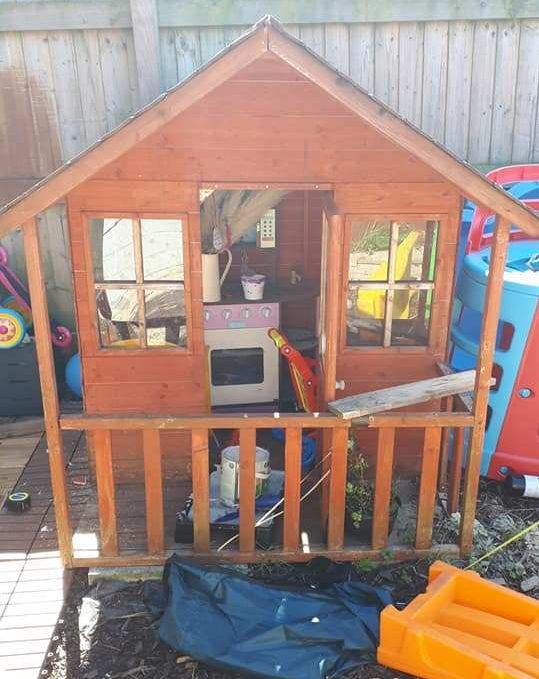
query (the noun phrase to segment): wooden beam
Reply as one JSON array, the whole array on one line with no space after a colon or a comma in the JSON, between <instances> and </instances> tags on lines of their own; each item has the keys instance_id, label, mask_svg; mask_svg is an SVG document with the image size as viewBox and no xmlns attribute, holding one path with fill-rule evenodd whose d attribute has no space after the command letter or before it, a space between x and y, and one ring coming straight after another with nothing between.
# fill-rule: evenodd
<instances>
[{"instance_id":1,"label":"wooden beam","mask_svg":"<svg viewBox=\"0 0 539 679\"><path fill-rule=\"evenodd\" d=\"M161 445L159 430L145 429L143 435L144 476L145 490L146 521L148 554L160 554L164 552L164 518Z\"/></svg>"},{"instance_id":2,"label":"wooden beam","mask_svg":"<svg viewBox=\"0 0 539 679\"><path fill-rule=\"evenodd\" d=\"M505 264L511 226L511 222L506 219L497 218L494 232L493 246L491 251L487 284L484 304L475 387L474 412L476 423L471 432L464 484L463 504L460 531L460 545L462 555L471 554L476 506L489 396L489 387L491 378L499 315L503 287Z\"/></svg>"},{"instance_id":3,"label":"wooden beam","mask_svg":"<svg viewBox=\"0 0 539 679\"><path fill-rule=\"evenodd\" d=\"M459 402L464 410L470 413L473 412L473 392L466 392L459 394L455 395L456 400ZM454 374L456 371L451 367L443 362L437 362L436 365L437 369L441 375L447 375ZM495 381L492 377L491 381L491 385L495 383Z\"/></svg>"},{"instance_id":4,"label":"wooden beam","mask_svg":"<svg viewBox=\"0 0 539 679\"><path fill-rule=\"evenodd\" d=\"M453 427L463 427L472 426L475 420L473 415L466 413L454 412L450 413L444 412L398 412L394 413L383 413L379 415L372 415L362 418L354 419L351 424L366 424L370 427L375 428L420 428L434 426L446 428Z\"/></svg>"},{"instance_id":5,"label":"wooden beam","mask_svg":"<svg viewBox=\"0 0 539 679\"><path fill-rule=\"evenodd\" d=\"M351 419L425 402L468 391L473 387L475 379L475 369L462 372L428 379L350 396L328 403L329 410L344 419ZM400 414L403 418L406 414Z\"/></svg>"},{"instance_id":6,"label":"wooden beam","mask_svg":"<svg viewBox=\"0 0 539 679\"><path fill-rule=\"evenodd\" d=\"M534 236L539 235L539 218L519 201L514 199L500 187L491 182L467 164L459 160L447 150L407 123L388 107L357 87L351 79L332 68L325 62L311 53L306 51L301 44L292 40L274 21L269 29L269 48L283 60L319 86L394 143L422 161L451 183L464 195L483 205L487 205L496 213L510 220L521 229Z\"/></svg>"},{"instance_id":7,"label":"wooden beam","mask_svg":"<svg viewBox=\"0 0 539 679\"><path fill-rule=\"evenodd\" d=\"M251 428L240 430L240 505L239 512L240 534L240 552L253 552L255 549L255 508L256 440L256 429Z\"/></svg>"},{"instance_id":8,"label":"wooden beam","mask_svg":"<svg viewBox=\"0 0 539 679\"><path fill-rule=\"evenodd\" d=\"M291 2L287 0L271 0L271 12L284 23L361 23L425 21L469 21L528 18L537 18L538 12L535 3L498 0L469 0L465 3L449 2L445 0L395 0L390 3L375 3L364 0L341 0L337 3L329 3L324 0L312 0L308 2ZM71 0L63 4L55 0L45 0L41 2L25 2L23 8L19 2L0 2L0 31L74 30L85 29L130 28L132 24L129 8L129 0ZM233 11L226 12L228 5L225 0L198 0L194 2L179 2L175 0L158 0L159 26L167 27L251 25L268 11L268 3L263 0L235 0Z\"/></svg>"},{"instance_id":9,"label":"wooden beam","mask_svg":"<svg viewBox=\"0 0 539 679\"><path fill-rule=\"evenodd\" d=\"M436 427L426 428L423 448L417 516L415 549L426 549L431 546L434 512L436 497L441 438L441 429Z\"/></svg>"},{"instance_id":10,"label":"wooden beam","mask_svg":"<svg viewBox=\"0 0 539 679\"><path fill-rule=\"evenodd\" d=\"M216 62L210 61L208 66L167 94L151 107L142 111L71 161L69 165L64 165L42 182L6 207L0 214L0 238L12 229L25 222L57 201L82 182L94 175L100 168L114 160L156 131L179 114L267 51L266 33L259 28L245 35L235 49L222 54Z\"/></svg>"},{"instance_id":11,"label":"wooden beam","mask_svg":"<svg viewBox=\"0 0 539 679\"><path fill-rule=\"evenodd\" d=\"M295 552L298 547L300 524L301 467L301 454L302 430L298 427L290 427L285 430L285 476L284 507L283 550Z\"/></svg>"},{"instance_id":12,"label":"wooden beam","mask_svg":"<svg viewBox=\"0 0 539 679\"><path fill-rule=\"evenodd\" d=\"M122 415L107 416L99 415L67 415L60 418L61 428L65 430L81 430L88 431L101 429L120 430L138 430L148 428L164 430L189 430L197 428L219 428L228 429L247 428L264 429L294 427L330 429L335 427L350 426L350 422L342 420L328 413L312 414L299 413L295 414L269 413L226 415L219 414L184 416L144 416Z\"/></svg>"},{"instance_id":13,"label":"wooden beam","mask_svg":"<svg viewBox=\"0 0 539 679\"><path fill-rule=\"evenodd\" d=\"M208 440L208 428L193 429L192 436L192 469L193 505L194 517L193 521L194 541L193 548L195 552L205 552L209 550L210 540L209 486L209 463Z\"/></svg>"},{"instance_id":14,"label":"wooden beam","mask_svg":"<svg viewBox=\"0 0 539 679\"><path fill-rule=\"evenodd\" d=\"M328 550L337 550L342 549L344 541L345 504L346 494L348 439L348 430L342 426L332 431L331 450L331 470L329 486L329 505L327 535Z\"/></svg>"},{"instance_id":15,"label":"wooden beam","mask_svg":"<svg viewBox=\"0 0 539 679\"><path fill-rule=\"evenodd\" d=\"M456 429L454 435L452 456L450 464L448 498L448 509L451 514L457 512L459 507L460 493L462 474L462 468L464 456L464 437L465 433L464 429Z\"/></svg>"},{"instance_id":16,"label":"wooden beam","mask_svg":"<svg viewBox=\"0 0 539 679\"><path fill-rule=\"evenodd\" d=\"M375 490L373 513L373 521L372 544L373 549L381 549L387 546L390 516L394 451L395 429L391 428L383 428L378 433L378 439L376 459Z\"/></svg>"},{"instance_id":17,"label":"wooden beam","mask_svg":"<svg viewBox=\"0 0 539 679\"><path fill-rule=\"evenodd\" d=\"M130 0L130 4L133 33L133 41L136 61L139 96L139 104L143 106L154 100L161 92L161 64L157 4L157 0Z\"/></svg>"},{"instance_id":18,"label":"wooden beam","mask_svg":"<svg viewBox=\"0 0 539 679\"><path fill-rule=\"evenodd\" d=\"M36 220L32 219L24 225L23 232L27 272L39 369L48 452L48 456L55 511L59 547L64 564L68 567L72 564L72 531L65 468L64 448L62 434L59 424L59 405L54 357L51 340L51 333L43 267L40 250L39 237Z\"/></svg>"},{"instance_id":19,"label":"wooden beam","mask_svg":"<svg viewBox=\"0 0 539 679\"><path fill-rule=\"evenodd\" d=\"M107 430L94 431L93 438L95 457L95 468L98 499L98 509L101 539L101 550L104 556L117 556L119 547L118 540L114 476L112 458L112 449L111 432Z\"/></svg>"}]
</instances>

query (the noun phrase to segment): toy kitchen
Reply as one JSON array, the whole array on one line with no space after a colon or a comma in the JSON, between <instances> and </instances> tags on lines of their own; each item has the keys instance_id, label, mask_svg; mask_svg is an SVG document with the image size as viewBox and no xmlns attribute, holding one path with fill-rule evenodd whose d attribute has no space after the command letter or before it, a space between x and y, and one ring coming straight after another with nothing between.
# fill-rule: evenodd
<instances>
[{"instance_id":1,"label":"toy kitchen","mask_svg":"<svg viewBox=\"0 0 539 679\"><path fill-rule=\"evenodd\" d=\"M290 204L295 196L286 196L277 207L266 211L251 229L234 242L218 243L213 252L202 255L204 340L207 347L211 404L216 410L267 410L283 408L283 377L288 372L282 370L280 352L269 332L273 327L294 333L298 331L296 319L300 319L300 332L303 338L310 337L312 348L316 343L314 322L319 286L303 280L302 258L296 266L293 258L299 250L301 257L305 254L296 246L292 248L286 241L286 234L277 242L276 231L280 213L287 217L287 200ZM304 316L311 318L311 322L301 322ZM283 266L285 248L288 264ZM303 313L304 308L309 310L308 314Z\"/></svg>"}]
</instances>

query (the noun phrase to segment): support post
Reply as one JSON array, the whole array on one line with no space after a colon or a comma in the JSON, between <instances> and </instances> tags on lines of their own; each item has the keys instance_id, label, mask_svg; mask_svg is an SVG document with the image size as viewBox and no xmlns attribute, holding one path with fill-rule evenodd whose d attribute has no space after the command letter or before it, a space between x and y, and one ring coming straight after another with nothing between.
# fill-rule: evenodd
<instances>
[{"instance_id":1,"label":"support post","mask_svg":"<svg viewBox=\"0 0 539 679\"><path fill-rule=\"evenodd\" d=\"M51 331L37 224L36 219L33 218L24 224L23 231L26 263L38 360L48 452L49 463L54 501L59 547L63 563L68 568L72 562L72 531L65 471L64 447L59 421L60 414L53 352L51 340Z\"/></svg>"},{"instance_id":2,"label":"support post","mask_svg":"<svg viewBox=\"0 0 539 679\"><path fill-rule=\"evenodd\" d=\"M493 240L484 305L484 309L480 340L480 348L477 362L476 377L474 392L474 411L475 423L471 431L464 485L463 505L460 529L460 549L462 557L469 555L472 549L473 533L476 506L488 402L498 321L503 285L503 277L511 224L507 219L497 216Z\"/></svg>"},{"instance_id":3,"label":"support post","mask_svg":"<svg viewBox=\"0 0 539 679\"><path fill-rule=\"evenodd\" d=\"M156 0L130 0L131 15L133 30L133 37L136 61L139 96L139 105L144 106L158 97L161 92L161 76L159 38L158 13Z\"/></svg>"}]
</instances>

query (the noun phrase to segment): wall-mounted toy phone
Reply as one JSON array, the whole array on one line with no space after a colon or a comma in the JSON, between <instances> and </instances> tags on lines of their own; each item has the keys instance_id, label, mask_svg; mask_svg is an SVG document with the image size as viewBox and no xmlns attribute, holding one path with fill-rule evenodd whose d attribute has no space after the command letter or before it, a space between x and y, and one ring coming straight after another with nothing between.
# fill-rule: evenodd
<instances>
[{"instance_id":1,"label":"wall-mounted toy phone","mask_svg":"<svg viewBox=\"0 0 539 679\"><path fill-rule=\"evenodd\" d=\"M257 237L256 239L257 247L262 248L276 248L276 221L275 219L276 209L270 209L265 213L256 226L256 231Z\"/></svg>"}]
</instances>

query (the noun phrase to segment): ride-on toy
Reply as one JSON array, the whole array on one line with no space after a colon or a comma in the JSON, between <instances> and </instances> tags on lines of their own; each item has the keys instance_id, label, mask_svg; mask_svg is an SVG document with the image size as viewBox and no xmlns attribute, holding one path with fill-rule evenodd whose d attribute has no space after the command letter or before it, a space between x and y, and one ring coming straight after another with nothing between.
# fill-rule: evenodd
<instances>
[{"instance_id":1,"label":"ride-on toy","mask_svg":"<svg viewBox=\"0 0 539 679\"><path fill-rule=\"evenodd\" d=\"M10 349L19 345L23 340L32 318L30 301L27 289L18 277L8 266L8 252L0 246L0 289L4 288L9 295L0 304L0 349ZM70 347L72 340L71 333L67 328L57 325L55 321L51 318L51 335L53 344L60 348Z\"/></svg>"}]
</instances>

